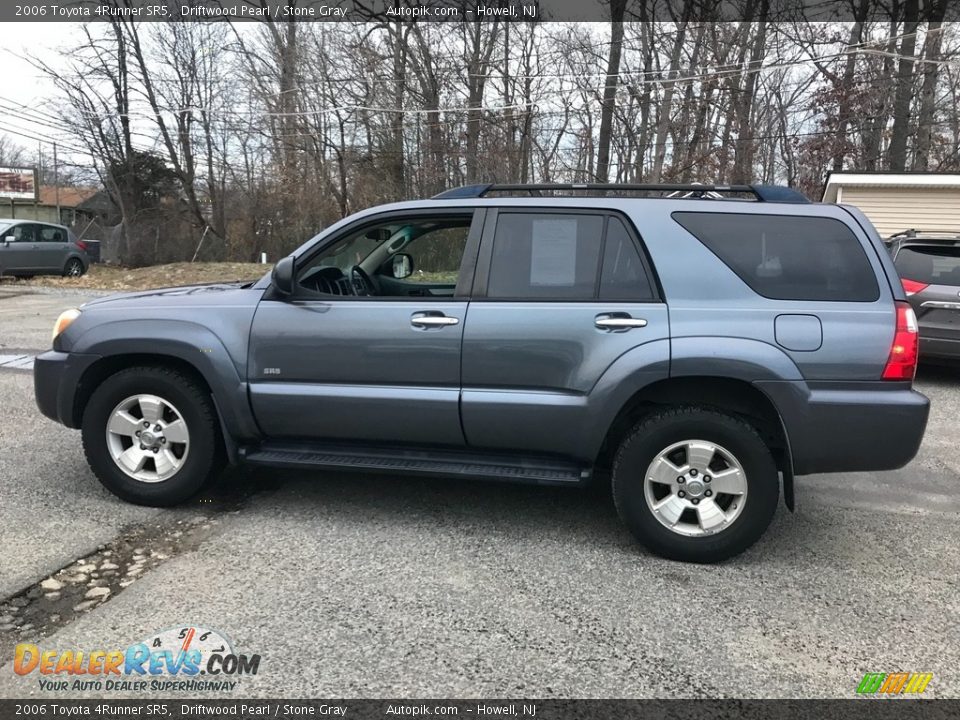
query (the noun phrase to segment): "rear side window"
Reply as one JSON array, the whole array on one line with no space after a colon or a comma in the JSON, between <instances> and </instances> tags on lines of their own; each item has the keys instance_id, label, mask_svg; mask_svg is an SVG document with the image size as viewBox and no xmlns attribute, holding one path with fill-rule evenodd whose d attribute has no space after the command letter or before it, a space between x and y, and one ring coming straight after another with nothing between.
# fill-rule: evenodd
<instances>
[{"instance_id":1,"label":"rear side window","mask_svg":"<svg viewBox=\"0 0 960 720\"><path fill-rule=\"evenodd\" d=\"M869 302L879 298L879 289L873 270L858 239L844 223L830 218L729 213L700 213L674 212L671 217L706 246L758 294L771 299L821 301L848 301Z\"/></svg>"},{"instance_id":2,"label":"rear side window","mask_svg":"<svg viewBox=\"0 0 960 720\"><path fill-rule=\"evenodd\" d=\"M648 301L653 299L654 295L647 272L634 241L621 220L615 217L609 217L604 248L603 264L598 298L606 300L635 300Z\"/></svg>"},{"instance_id":3,"label":"rear side window","mask_svg":"<svg viewBox=\"0 0 960 720\"><path fill-rule=\"evenodd\" d=\"M41 241L46 242L66 242L66 238L62 229L48 226L39 226L40 231Z\"/></svg>"},{"instance_id":4,"label":"rear side window","mask_svg":"<svg viewBox=\"0 0 960 720\"><path fill-rule=\"evenodd\" d=\"M895 264L901 278L914 280L928 285L935 284L960 286L960 247L952 246L919 246L914 245L900 248L895 259Z\"/></svg>"},{"instance_id":5,"label":"rear side window","mask_svg":"<svg viewBox=\"0 0 960 720\"><path fill-rule=\"evenodd\" d=\"M545 213L519 213L503 212L498 216L493 246L493 251L487 295L491 298L543 299L594 299L602 245L604 217L600 215Z\"/></svg>"}]
</instances>

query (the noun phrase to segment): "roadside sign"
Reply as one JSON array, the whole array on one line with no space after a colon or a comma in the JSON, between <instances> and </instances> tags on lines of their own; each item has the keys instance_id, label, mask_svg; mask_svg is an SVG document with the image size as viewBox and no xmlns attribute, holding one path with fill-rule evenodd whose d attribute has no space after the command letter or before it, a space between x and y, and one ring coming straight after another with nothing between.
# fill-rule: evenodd
<instances>
[{"instance_id":1,"label":"roadside sign","mask_svg":"<svg viewBox=\"0 0 960 720\"><path fill-rule=\"evenodd\" d=\"M36 169L29 167L11 167L0 166L0 199L13 201L20 200L37 201L39 188L36 178Z\"/></svg>"}]
</instances>

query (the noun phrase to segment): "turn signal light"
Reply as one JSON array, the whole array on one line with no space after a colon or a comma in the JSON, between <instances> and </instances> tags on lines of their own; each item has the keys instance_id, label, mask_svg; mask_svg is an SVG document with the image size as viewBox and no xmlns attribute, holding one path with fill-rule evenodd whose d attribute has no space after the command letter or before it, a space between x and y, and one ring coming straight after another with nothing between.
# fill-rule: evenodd
<instances>
[{"instance_id":1,"label":"turn signal light","mask_svg":"<svg viewBox=\"0 0 960 720\"><path fill-rule=\"evenodd\" d=\"M80 316L80 309L72 308L61 313L58 317L55 323L52 334L52 340L55 340L62 332L66 330L69 325Z\"/></svg>"}]
</instances>

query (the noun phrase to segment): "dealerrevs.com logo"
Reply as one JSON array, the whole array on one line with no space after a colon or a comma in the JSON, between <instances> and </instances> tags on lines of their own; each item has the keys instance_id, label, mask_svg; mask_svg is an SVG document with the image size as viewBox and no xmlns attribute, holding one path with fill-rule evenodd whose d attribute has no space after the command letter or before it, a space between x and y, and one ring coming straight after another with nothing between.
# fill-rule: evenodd
<instances>
[{"instance_id":1,"label":"dealerrevs.com logo","mask_svg":"<svg viewBox=\"0 0 960 720\"><path fill-rule=\"evenodd\" d=\"M261 658L259 654L240 654L235 652L231 643L222 633L193 625L188 625L161 631L124 649L61 650L45 649L29 642L16 645L13 669L17 675L36 678L41 691L81 691L86 690L123 692L194 691L230 692L239 686L241 676L252 676L258 674Z\"/></svg>"}]
</instances>

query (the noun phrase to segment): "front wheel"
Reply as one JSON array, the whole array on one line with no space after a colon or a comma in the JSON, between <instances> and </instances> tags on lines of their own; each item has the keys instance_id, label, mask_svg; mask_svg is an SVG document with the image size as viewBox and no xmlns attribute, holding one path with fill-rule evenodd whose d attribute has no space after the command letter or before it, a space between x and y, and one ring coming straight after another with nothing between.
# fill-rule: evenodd
<instances>
[{"instance_id":1,"label":"front wheel","mask_svg":"<svg viewBox=\"0 0 960 720\"><path fill-rule=\"evenodd\" d=\"M706 563L722 561L742 552L758 540L769 525L775 512L779 495L779 478L777 468L770 451L754 428L738 418L705 408L685 407L649 415L629 432L620 447L613 465L613 494L619 516L639 541L658 555L675 560Z\"/></svg>"},{"instance_id":2,"label":"front wheel","mask_svg":"<svg viewBox=\"0 0 960 720\"><path fill-rule=\"evenodd\" d=\"M77 258L71 258L66 263L63 271L63 275L69 277L81 277L84 273L84 266L82 261Z\"/></svg>"},{"instance_id":3,"label":"front wheel","mask_svg":"<svg viewBox=\"0 0 960 720\"><path fill-rule=\"evenodd\" d=\"M84 412L82 426L83 445L89 464L102 484L122 499L138 504L161 507L181 503L196 494L219 469L221 444L215 412L209 393L192 378L169 368L143 366L126 369L107 378L93 393Z\"/></svg>"}]
</instances>

